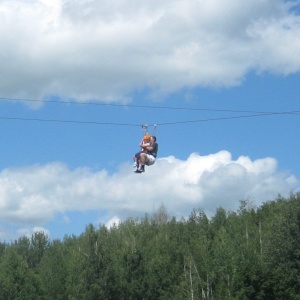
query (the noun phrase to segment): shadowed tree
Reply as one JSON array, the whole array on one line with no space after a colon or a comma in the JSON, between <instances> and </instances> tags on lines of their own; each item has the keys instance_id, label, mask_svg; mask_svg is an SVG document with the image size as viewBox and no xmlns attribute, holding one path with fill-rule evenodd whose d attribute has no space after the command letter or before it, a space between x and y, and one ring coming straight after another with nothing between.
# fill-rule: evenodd
<instances>
[{"instance_id":1,"label":"shadowed tree","mask_svg":"<svg viewBox=\"0 0 300 300\"><path fill-rule=\"evenodd\" d=\"M2 257L0 264L0 299L11 300L43 299L43 292L41 288L41 283L38 277L29 267L26 261L18 254L12 249L8 249Z\"/></svg>"}]
</instances>

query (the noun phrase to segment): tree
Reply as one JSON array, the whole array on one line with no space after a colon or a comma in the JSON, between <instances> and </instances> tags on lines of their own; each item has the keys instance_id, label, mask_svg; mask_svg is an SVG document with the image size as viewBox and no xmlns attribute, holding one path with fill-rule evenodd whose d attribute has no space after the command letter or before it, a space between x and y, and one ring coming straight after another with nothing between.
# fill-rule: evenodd
<instances>
[{"instance_id":1,"label":"tree","mask_svg":"<svg viewBox=\"0 0 300 300\"><path fill-rule=\"evenodd\" d=\"M1 260L0 267L0 299L13 300L42 299L43 293L41 287L41 283L38 277L29 267L26 261L13 249L8 249L4 254Z\"/></svg>"},{"instance_id":2,"label":"tree","mask_svg":"<svg viewBox=\"0 0 300 300\"><path fill-rule=\"evenodd\" d=\"M68 298L66 292L67 268L67 257L68 253L66 247L60 240L55 240L50 243L40 261L38 271L40 277L45 291L46 299L61 300Z\"/></svg>"}]
</instances>

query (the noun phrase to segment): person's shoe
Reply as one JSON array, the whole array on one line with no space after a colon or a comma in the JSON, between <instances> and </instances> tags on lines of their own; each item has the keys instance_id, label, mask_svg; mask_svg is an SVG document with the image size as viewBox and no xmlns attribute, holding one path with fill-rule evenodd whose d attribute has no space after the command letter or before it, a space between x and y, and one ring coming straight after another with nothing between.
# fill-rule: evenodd
<instances>
[{"instance_id":1,"label":"person's shoe","mask_svg":"<svg viewBox=\"0 0 300 300\"><path fill-rule=\"evenodd\" d=\"M133 172L137 173L141 173L143 172L138 169L137 169Z\"/></svg>"},{"instance_id":2,"label":"person's shoe","mask_svg":"<svg viewBox=\"0 0 300 300\"><path fill-rule=\"evenodd\" d=\"M141 165L138 169L139 172L145 172L145 170L144 165Z\"/></svg>"}]
</instances>

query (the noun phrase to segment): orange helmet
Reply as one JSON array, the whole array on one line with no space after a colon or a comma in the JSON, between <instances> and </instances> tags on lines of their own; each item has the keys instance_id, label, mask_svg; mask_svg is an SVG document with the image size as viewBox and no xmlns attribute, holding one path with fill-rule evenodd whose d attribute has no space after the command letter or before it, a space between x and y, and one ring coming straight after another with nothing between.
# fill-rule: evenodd
<instances>
[{"instance_id":1,"label":"orange helmet","mask_svg":"<svg viewBox=\"0 0 300 300\"><path fill-rule=\"evenodd\" d=\"M150 136L149 135L145 135L143 139L146 140L150 140Z\"/></svg>"}]
</instances>

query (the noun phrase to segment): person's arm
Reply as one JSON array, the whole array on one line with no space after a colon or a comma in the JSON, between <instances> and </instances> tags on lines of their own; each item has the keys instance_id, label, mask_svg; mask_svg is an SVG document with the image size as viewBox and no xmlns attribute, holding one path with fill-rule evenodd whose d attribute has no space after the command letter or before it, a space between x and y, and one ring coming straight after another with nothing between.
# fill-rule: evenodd
<instances>
[{"instance_id":1,"label":"person's arm","mask_svg":"<svg viewBox=\"0 0 300 300\"><path fill-rule=\"evenodd\" d=\"M149 145L148 146L146 145L147 146L142 146L142 148L148 151L152 151L154 149L153 146Z\"/></svg>"}]
</instances>

